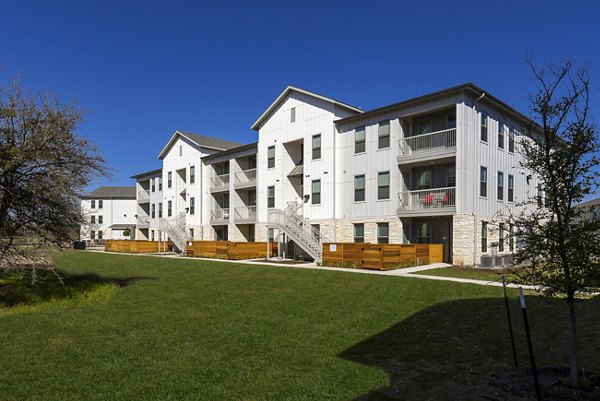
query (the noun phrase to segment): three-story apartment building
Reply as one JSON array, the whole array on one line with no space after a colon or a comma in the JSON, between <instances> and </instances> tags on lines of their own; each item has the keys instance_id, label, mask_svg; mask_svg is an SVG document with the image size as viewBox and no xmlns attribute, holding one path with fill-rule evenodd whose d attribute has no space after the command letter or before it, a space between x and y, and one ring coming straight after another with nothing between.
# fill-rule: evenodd
<instances>
[{"instance_id":1,"label":"three-story apartment building","mask_svg":"<svg viewBox=\"0 0 600 401\"><path fill-rule=\"evenodd\" d=\"M516 211L518 202L539 195L539 182L535 176L521 167L518 145L522 138L520 127L531 122L527 117L475 85L469 83L368 111L364 111L339 101L294 87L286 88L251 127L258 132L258 142L245 145L177 131L159 155L163 168L135 176L138 192L138 237L156 241L167 236L189 239L248 241L276 240L295 243L312 257L319 258L319 248L323 242L421 243L444 243L445 260L457 264L480 264L481 257L492 253L509 254L516 245L508 236L514 229L505 217Z\"/></svg>"},{"instance_id":2,"label":"three-story apartment building","mask_svg":"<svg viewBox=\"0 0 600 401\"><path fill-rule=\"evenodd\" d=\"M137 205L135 187L131 186L102 186L82 197L81 204L82 211L86 219L86 224L80 228L80 237L83 240L126 239L133 238L136 225L136 211ZM127 228L131 233L128 237L125 234Z\"/></svg>"}]
</instances>

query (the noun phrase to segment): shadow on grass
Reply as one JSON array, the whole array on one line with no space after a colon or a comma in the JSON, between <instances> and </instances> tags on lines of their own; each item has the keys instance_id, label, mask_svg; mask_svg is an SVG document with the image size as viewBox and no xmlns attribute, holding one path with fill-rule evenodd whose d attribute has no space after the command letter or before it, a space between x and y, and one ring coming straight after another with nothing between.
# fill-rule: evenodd
<instances>
[{"instance_id":1,"label":"shadow on grass","mask_svg":"<svg viewBox=\"0 0 600 401\"><path fill-rule=\"evenodd\" d=\"M531 398L511 395L509 386L499 388L491 385L494 377L514 369L503 298L461 300L442 303L426 309L367 339L342 352L339 356L344 359L383 370L389 374L390 384L354 399L354 401L413 400L523 400ZM528 300L528 309L537 366L568 366L569 361L567 307L563 301L531 296ZM600 371L600 341L595 334L600 330L599 308L600 297L577 304L578 319L580 366L596 372ZM529 367L529 362L521 312L517 298L511 298L510 303L513 325L515 329L516 345L520 366ZM527 375L523 380L528 387L532 381Z\"/></svg>"},{"instance_id":2,"label":"shadow on grass","mask_svg":"<svg viewBox=\"0 0 600 401\"><path fill-rule=\"evenodd\" d=\"M37 279L33 283L31 270L20 273L10 270L0 270L0 308L8 308L20 305L33 305L53 300L75 298L81 294L88 293L99 287L111 284L120 287L126 287L140 280L155 279L151 277L129 277L119 278L105 277L95 274L70 274L60 271L54 271L47 269L36 269L35 275Z\"/></svg>"}]
</instances>

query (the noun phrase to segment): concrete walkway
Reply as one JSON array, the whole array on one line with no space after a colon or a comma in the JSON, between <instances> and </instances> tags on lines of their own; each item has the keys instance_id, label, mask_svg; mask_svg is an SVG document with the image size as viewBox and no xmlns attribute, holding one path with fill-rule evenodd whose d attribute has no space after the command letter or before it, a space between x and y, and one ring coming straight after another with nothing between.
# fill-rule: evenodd
<instances>
[{"instance_id":1,"label":"concrete walkway","mask_svg":"<svg viewBox=\"0 0 600 401\"><path fill-rule=\"evenodd\" d=\"M471 284L502 287L502 283L500 282L452 277L433 276L420 274L416 273L428 270L451 267L451 264L441 263L437 263L407 268L383 271L362 269L336 267L318 266L314 262L306 263L277 263L276 259L270 259L272 262L266 262L255 260L236 260L214 259L191 257L182 257L176 254L134 254L109 252L98 250L86 250L90 252L123 255L168 258L175 258L185 260L205 261L238 264L286 267L307 269L324 270L339 272L402 277L443 281L447 281ZM536 289L536 287L527 285L507 284L507 288L515 288L522 287L525 289Z\"/></svg>"}]
</instances>

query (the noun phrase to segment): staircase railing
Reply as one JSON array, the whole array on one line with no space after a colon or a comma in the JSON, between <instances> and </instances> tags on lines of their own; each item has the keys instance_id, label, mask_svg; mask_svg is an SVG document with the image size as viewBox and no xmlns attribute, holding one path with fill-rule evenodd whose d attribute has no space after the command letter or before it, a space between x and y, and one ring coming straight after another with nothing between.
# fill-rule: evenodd
<instances>
[{"instance_id":1,"label":"staircase railing","mask_svg":"<svg viewBox=\"0 0 600 401\"><path fill-rule=\"evenodd\" d=\"M183 212L170 220L163 218L159 219L159 229L167 234L172 241L176 248L178 248L183 255L187 254L186 253L186 243L192 240L186 232L186 216L185 212Z\"/></svg>"}]
</instances>

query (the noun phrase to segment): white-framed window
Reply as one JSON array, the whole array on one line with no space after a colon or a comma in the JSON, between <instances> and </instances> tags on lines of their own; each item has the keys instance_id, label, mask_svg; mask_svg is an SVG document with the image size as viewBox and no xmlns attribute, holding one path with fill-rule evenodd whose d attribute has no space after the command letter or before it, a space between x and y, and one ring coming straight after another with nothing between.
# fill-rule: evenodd
<instances>
[{"instance_id":1,"label":"white-framed window","mask_svg":"<svg viewBox=\"0 0 600 401\"><path fill-rule=\"evenodd\" d=\"M498 123L498 146L500 149L504 149L505 136L504 132L505 126L503 122L499 120Z\"/></svg>"},{"instance_id":2,"label":"white-framed window","mask_svg":"<svg viewBox=\"0 0 600 401\"><path fill-rule=\"evenodd\" d=\"M358 175L354 177L354 201L356 202L365 201L365 176L364 174L362 175Z\"/></svg>"},{"instance_id":3,"label":"white-framed window","mask_svg":"<svg viewBox=\"0 0 600 401\"><path fill-rule=\"evenodd\" d=\"M155 218L156 204L153 203L151 206L151 218L153 219Z\"/></svg>"},{"instance_id":4,"label":"white-framed window","mask_svg":"<svg viewBox=\"0 0 600 401\"><path fill-rule=\"evenodd\" d=\"M190 167L190 184L194 184L195 182L195 166L193 165L191 166Z\"/></svg>"},{"instance_id":5,"label":"white-framed window","mask_svg":"<svg viewBox=\"0 0 600 401\"><path fill-rule=\"evenodd\" d=\"M296 108L294 107L293 106L290 110L290 122L293 123L296 121Z\"/></svg>"},{"instance_id":6,"label":"white-framed window","mask_svg":"<svg viewBox=\"0 0 600 401\"><path fill-rule=\"evenodd\" d=\"M275 146L269 146L267 150L267 160L268 158L267 168L274 168L275 166Z\"/></svg>"},{"instance_id":7,"label":"white-framed window","mask_svg":"<svg viewBox=\"0 0 600 401\"><path fill-rule=\"evenodd\" d=\"M512 175L508 175L508 200L509 202L513 202L514 200L514 176Z\"/></svg>"},{"instance_id":8,"label":"white-framed window","mask_svg":"<svg viewBox=\"0 0 600 401\"><path fill-rule=\"evenodd\" d=\"M514 153L515 145L515 131L513 127L510 127L509 132L508 150L510 153Z\"/></svg>"},{"instance_id":9,"label":"white-framed window","mask_svg":"<svg viewBox=\"0 0 600 401\"><path fill-rule=\"evenodd\" d=\"M503 200L504 198L504 173L500 171L498 171L497 178L497 199L499 200Z\"/></svg>"},{"instance_id":10,"label":"white-framed window","mask_svg":"<svg viewBox=\"0 0 600 401\"><path fill-rule=\"evenodd\" d=\"M387 172L382 172L378 173L378 200L390 199L390 171L385 171Z\"/></svg>"},{"instance_id":11,"label":"white-framed window","mask_svg":"<svg viewBox=\"0 0 600 401\"><path fill-rule=\"evenodd\" d=\"M267 207L270 208L274 208L275 206L275 186L270 186L268 187L267 188Z\"/></svg>"},{"instance_id":12,"label":"white-framed window","mask_svg":"<svg viewBox=\"0 0 600 401\"><path fill-rule=\"evenodd\" d=\"M155 192L155 180L157 179L153 178L151 180L150 178L151 188L151 192Z\"/></svg>"},{"instance_id":13,"label":"white-framed window","mask_svg":"<svg viewBox=\"0 0 600 401\"><path fill-rule=\"evenodd\" d=\"M419 190L423 190L430 189L432 186L432 171L430 170L423 170L418 173L418 188Z\"/></svg>"},{"instance_id":14,"label":"white-framed window","mask_svg":"<svg viewBox=\"0 0 600 401\"><path fill-rule=\"evenodd\" d=\"M317 180L312 180L312 193L311 197L313 206L314 205L320 205L321 203L321 180L319 179Z\"/></svg>"},{"instance_id":15,"label":"white-framed window","mask_svg":"<svg viewBox=\"0 0 600 401\"><path fill-rule=\"evenodd\" d=\"M98 224L103 224L103 217L104 216L100 215L98 217Z\"/></svg>"},{"instance_id":16,"label":"white-framed window","mask_svg":"<svg viewBox=\"0 0 600 401\"><path fill-rule=\"evenodd\" d=\"M103 233L102 231L98 231L97 234L99 240L102 240L103 238Z\"/></svg>"},{"instance_id":17,"label":"white-framed window","mask_svg":"<svg viewBox=\"0 0 600 401\"><path fill-rule=\"evenodd\" d=\"M389 223L377 223L377 243L381 244L385 244L389 243Z\"/></svg>"},{"instance_id":18,"label":"white-framed window","mask_svg":"<svg viewBox=\"0 0 600 401\"><path fill-rule=\"evenodd\" d=\"M167 184L168 188L171 188L172 186L172 172L168 172L167 180Z\"/></svg>"},{"instance_id":19,"label":"white-framed window","mask_svg":"<svg viewBox=\"0 0 600 401\"><path fill-rule=\"evenodd\" d=\"M91 209L95 209L96 208L96 204L95 200L91 200Z\"/></svg>"},{"instance_id":20,"label":"white-framed window","mask_svg":"<svg viewBox=\"0 0 600 401\"><path fill-rule=\"evenodd\" d=\"M389 148L390 146L390 120L386 120L384 121L379 122L378 127L378 149Z\"/></svg>"},{"instance_id":21,"label":"white-framed window","mask_svg":"<svg viewBox=\"0 0 600 401\"><path fill-rule=\"evenodd\" d=\"M480 166L480 196L483 197L487 197L487 168L483 166Z\"/></svg>"},{"instance_id":22,"label":"white-framed window","mask_svg":"<svg viewBox=\"0 0 600 401\"><path fill-rule=\"evenodd\" d=\"M488 119L488 113L485 111L481 111L481 138L480 136L481 141L486 142L487 144L488 140L488 125L487 127Z\"/></svg>"},{"instance_id":23,"label":"white-framed window","mask_svg":"<svg viewBox=\"0 0 600 401\"><path fill-rule=\"evenodd\" d=\"M488 227L488 223L486 222L482 222L481 231L481 250L482 254L487 252L487 247Z\"/></svg>"},{"instance_id":24,"label":"white-framed window","mask_svg":"<svg viewBox=\"0 0 600 401\"><path fill-rule=\"evenodd\" d=\"M498 251L500 252L504 252L505 232L505 224L503 223L499 223L499 234Z\"/></svg>"},{"instance_id":25,"label":"white-framed window","mask_svg":"<svg viewBox=\"0 0 600 401\"><path fill-rule=\"evenodd\" d=\"M362 153L366 151L366 129L364 126L360 127L355 128L355 139L354 152L355 154L360 153Z\"/></svg>"},{"instance_id":26,"label":"white-framed window","mask_svg":"<svg viewBox=\"0 0 600 401\"><path fill-rule=\"evenodd\" d=\"M158 205L159 205L158 212L158 217L161 218L162 218L163 214L163 205L161 201Z\"/></svg>"},{"instance_id":27,"label":"white-framed window","mask_svg":"<svg viewBox=\"0 0 600 401\"><path fill-rule=\"evenodd\" d=\"M167 203L167 217L171 217L172 215L172 202L170 199Z\"/></svg>"},{"instance_id":28,"label":"white-framed window","mask_svg":"<svg viewBox=\"0 0 600 401\"><path fill-rule=\"evenodd\" d=\"M195 213L195 197L190 197L189 202L189 211L190 215L194 215Z\"/></svg>"},{"instance_id":29,"label":"white-framed window","mask_svg":"<svg viewBox=\"0 0 600 401\"><path fill-rule=\"evenodd\" d=\"M317 134L312 136L312 160L316 160L321 159L321 134Z\"/></svg>"},{"instance_id":30,"label":"white-framed window","mask_svg":"<svg viewBox=\"0 0 600 401\"><path fill-rule=\"evenodd\" d=\"M422 244L426 244L431 243L431 222L421 222L423 223L418 223L417 229L418 239L418 243Z\"/></svg>"},{"instance_id":31,"label":"white-framed window","mask_svg":"<svg viewBox=\"0 0 600 401\"><path fill-rule=\"evenodd\" d=\"M179 156L181 157L183 154L182 145L180 145L179 148Z\"/></svg>"},{"instance_id":32,"label":"white-framed window","mask_svg":"<svg viewBox=\"0 0 600 401\"><path fill-rule=\"evenodd\" d=\"M92 230L90 232L90 239L94 240L95 238L95 232L96 231Z\"/></svg>"},{"instance_id":33,"label":"white-framed window","mask_svg":"<svg viewBox=\"0 0 600 401\"><path fill-rule=\"evenodd\" d=\"M417 135L422 135L430 133L434 132L433 131L433 122L431 118L425 118L427 119L422 119L417 121L417 128L418 130Z\"/></svg>"},{"instance_id":34,"label":"white-framed window","mask_svg":"<svg viewBox=\"0 0 600 401\"><path fill-rule=\"evenodd\" d=\"M91 224L95 224L96 222L96 217L95 215L91 215L90 218L90 222Z\"/></svg>"},{"instance_id":35,"label":"white-framed window","mask_svg":"<svg viewBox=\"0 0 600 401\"><path fill-rule=\"evenodd\" d=\"M162 176L160 177L158 177L158 182L159 182L158 186L158 190L162 192L163 186Z\"/></svg>"},{"instance_id":36,"label":"white-framed window","mask_svg":"<svg viewBox=\"0 0 600 401\"><path fill-rule=\"evenodd\" d=\"M101 209L103 208L103 200L98 200L98 208Z\"/></svg>"},{"instance_id":37,"label":"white-framed window","mask_svg":"<svg viewBox=\"0 0 600 401\"><path fill-rule=\"evenodd\" d=\"M363 243L364 241L364 223L357 223L353 225L354 236L353 234L355 244L356 243Z\"/></svg>"}]
</instances>

